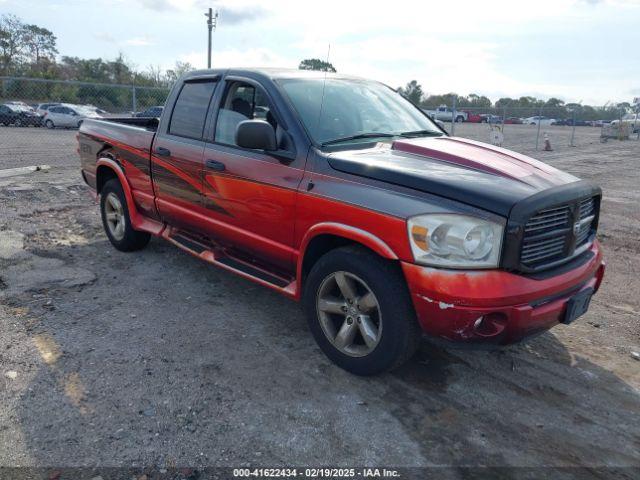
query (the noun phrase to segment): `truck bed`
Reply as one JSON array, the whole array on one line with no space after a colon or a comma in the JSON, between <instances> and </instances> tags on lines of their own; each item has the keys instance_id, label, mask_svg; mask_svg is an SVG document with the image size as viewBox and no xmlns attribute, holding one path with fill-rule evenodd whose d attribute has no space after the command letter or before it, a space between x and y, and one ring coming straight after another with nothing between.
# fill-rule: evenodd
<instances>
[{"instance_id":1,"label":"truck bed","mask_svg":"<svg viewBox=\"0 0 640 480\"><path fill-rule=\"evenodd\" d=\"M94 189L99 189L96 183L97 169L97 161L101 158L109 158L115 160L124 171L131 186L136 205L142 213L152 218L158 217L153 200L153 189L151 179L151 150L158 125L158 118L138 118L126 117L95 120L87 119L81 125L78 136L82 175L87 184Z\"/></svg>"},{"instance_id":2,"label":"truck bed","mask_svg":"<svg viewBox=\"0 0 640 480\"><path fill-rule=\"evenodd\" d=\"M159 123L159 119L151 117L108 117L101 119L104 121L140 127L154 132L156 131Z\"/></svg>"}]
</instances>

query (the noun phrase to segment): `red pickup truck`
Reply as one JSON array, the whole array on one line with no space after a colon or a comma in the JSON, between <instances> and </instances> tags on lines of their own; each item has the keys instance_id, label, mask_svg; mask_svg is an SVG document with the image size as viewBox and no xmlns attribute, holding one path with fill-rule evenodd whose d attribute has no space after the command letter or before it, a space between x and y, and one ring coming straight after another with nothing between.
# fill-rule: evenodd
<instances>
[{"instance_id":1,"label":"red pickup truck","mask_svg":"<svg viewBox=\"0 0 640 480\"><path fill-rule=\"evenodd\" d=\"M98 194L105 232L114 247L125 252L143 248L154 234L199 258L303 302L311 331L324 354L344 369L362 376L396 368L413 354L423 333L455 342L511 343L560 323L569 323L585 312L604 275L604 263L596 236L601 196L599 187L518 153L462 138L450 137L409 101L382 83L347 76L306 71L241 69L196 71L187 75L173 87L160 118L86 119L78 134L83 178Z\"/></svg>"}]
</instances>

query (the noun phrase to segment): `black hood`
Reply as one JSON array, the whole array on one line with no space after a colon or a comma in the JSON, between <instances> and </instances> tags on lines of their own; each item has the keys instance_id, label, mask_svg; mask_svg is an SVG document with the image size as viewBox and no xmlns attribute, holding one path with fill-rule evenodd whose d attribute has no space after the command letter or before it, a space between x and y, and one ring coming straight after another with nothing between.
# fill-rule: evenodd
<instances>
[{"instance_id":1,"label":"black hood","mask_svg":"<svg viewBox=\"0 0 640 480\"><path fill-rule=\"evenodd\" d=\"M545 190L579 181L579 179L536 160L504 149L464 139L447 137L395 141L392 145L380 144L374 149L336 152L329 155L328 162L336 170L418 190L461 202L506 217L516 203Z\"/></svg>"}]
</instances>

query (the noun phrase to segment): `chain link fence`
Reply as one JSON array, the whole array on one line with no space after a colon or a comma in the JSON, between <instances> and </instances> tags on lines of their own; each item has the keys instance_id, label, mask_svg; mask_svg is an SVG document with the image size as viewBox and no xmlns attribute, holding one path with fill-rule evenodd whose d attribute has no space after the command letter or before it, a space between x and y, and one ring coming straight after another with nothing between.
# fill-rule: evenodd
<instances>
[{"instance_id":1,"label":"chain link fence","mask_svg":"<svg viewBox=\"0 0 640 480\"><path fill-rule=\"evenodd\" d=\"M424 111L439 122L448 133L514 149L520 151L533 151L553 149L553 144L564 147L575 147L596 141L605 142L612 140L640 140L640 113L634 113L628 109L608 106L596 107L575 107L534 105L530 107L503 105L488 107L459 107L453 102L449 105L422 106Z\"/></svg>"},{"instance_id":2,"label":"chain link fence","mask_svg":"<svg viewBox=\"0 0 640 480\"><path fill-rule=\"evenodd\" d=\"M152 107L163 106L170 88L54 80L12 77L0 77L0 169L43 164L77 164L75 131L85 118L103 118L142 115L158 116L158 109L147 111Z\"/></svg>"},{"instance_id":3,"label":"chain link fence","mask_svg":"<svg viewBox=\"0 0 640 480\"><path fill-rule=\"evenodd\" d=\"M12 77L0 77L0 169L26 165L72 163L77 162L75 134L71 132L78 128L84 118L92 118L139 115L158 116L160 111L151 107L163 106L170 88ZM535 105L527 107L500 104L489 107L470 107L458 106L453 99L452 104L423 106L426 112L441 123L450 134L510 148L523 153L533 154L537 151L582 146L596 142L631 140L640 141L640 118L628 110L609 107L560 106L556 107Z\"/></svg>"}]
</instances>

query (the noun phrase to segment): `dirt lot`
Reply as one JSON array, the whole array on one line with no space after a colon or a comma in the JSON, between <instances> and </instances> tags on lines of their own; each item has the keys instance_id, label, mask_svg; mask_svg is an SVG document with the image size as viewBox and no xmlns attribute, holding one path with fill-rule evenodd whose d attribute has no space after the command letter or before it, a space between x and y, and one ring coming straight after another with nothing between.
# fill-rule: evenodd
<instances>
[{"instance_id":1,"label":"dirt lot","mask_svg":"<svg viewBox=\"0 0 640 480\"><path fill-rule=\"evenodd\" d=\"M368 380L352 376L331 365L314 344L298 306L268 290L214 268L155 238L144 251L129 255L113 249L102 232L97 207L79 178L73 131L0 129L0 168L48 163L50 171L0 178L0 466L256 466L294 465L451 466L640 466L640 362L632 352L640 352L640 188L640 141L599 143L599 129L579 128L575 148L568 147L570 128L557 127L552 134L553 152L538 152L534 156L577 175L600 182L605 192L600 233L609 266L605 282L586 316L570 326L560 326L524 344L493 351L446 349L425 340L417 357L399 371ZM507 125L506 145L533 154L534 127ZM486 126L462 125L457 133L486 141ZM608 473L594 470L591 475L605 479Z\"/></svg>"}]
</instances>

